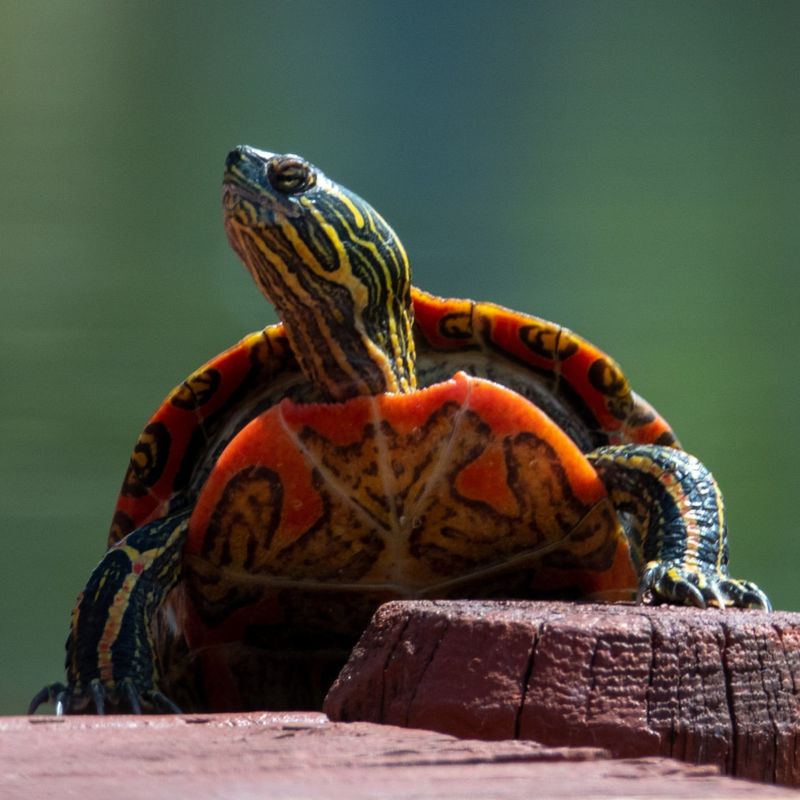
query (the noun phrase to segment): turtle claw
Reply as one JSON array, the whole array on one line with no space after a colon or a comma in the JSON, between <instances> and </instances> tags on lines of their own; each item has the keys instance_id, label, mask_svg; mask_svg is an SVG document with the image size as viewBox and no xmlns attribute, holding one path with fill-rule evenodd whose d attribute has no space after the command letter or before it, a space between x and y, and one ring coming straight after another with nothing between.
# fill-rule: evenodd
<instances>
[{"instance_id":1,"label":"turtle claw","mask_svg":"<svg viewBox=\"0 0 800 800\"><path fill-rule=\"evenodd\" d=\"M183 713L182 709L161 691L154 689L147 690L140 692L131 678L126 678L121 683L122 693L127 701L131 713L135 715L141 715L145 713L143 709L143 703L154 713L179 714Z\"/></svg>"},{"instance_id":2,"label":"turtle claw","mask_svg":"<svg viewBox=\"0 0 800 800\"><path fill-rule=\"evenodd\" d=\"M141 715L142 711L139 693L131 679L125 679L122 683L123 692L128 702L131 712L135 715Z\"/></svg>"},{"instance_id":3,"label":"turtle claw","mask_svg":"<svg viewBox=\"0 0 800 800\"><path fill-rule=\"evenodd\" d=\"M647 605L658 605L664 603L679 605L689 605L701 608L707 608L707 601L697 583L697 575L677 566L661 562L650 562L641 577L637 598L638 602Z\"/></svg>"},{"instance_id":4,"label":"turtle claw","mask_svg":"<svg viewBox=\"0 0 800 800\"><path fill-rule=\"evenodd\" d=\"M762 590L753 582L726 578L720 581L720 587L729 599L728 604L736 607L768 611L772 610L771 602Z\"/></svg>"},{"instance_id":5,"label":"turtle claw","mask_svg":"<svg viewBox=\"0 0 800 800\"><path fill-rule=\"evenodd\" d=\"M637 598L640 603L651 605L666 603L677 605L689 605L701 608L713 607L722 608L734 607L759 609L767 611L771 610L771 604L766 596L756 585L751 582L732 579L723 574L711 572L706 573L692 570L680 564L657 562L651 562L643 573Z\"/></svg>"},{"instance_id":6,"label":"turtle claw","mask_svg":"<svg viewBox=\"0 0 800 800\"><path fill-rule=\"evenodd\" d=\"M160 707L161 711L165 713L179 714L183 713L180 707L178 706L164 694L158 691L153 691L148 694L150 700L155 707Z\"/></svg>"},{"instance_id":7,"label":"turtle claw","mask_svg":"<svg viewBox=\"0 0 800 800\"><path fill-rule=\"evenodd\" d=\"M41 706L50 703L54 704L55 716L67 716L76 706L80 711L87 705L93 702L97 715L105 715L106 692L100 680L95 680L90 683L89 696L77 694L72 687L59 683L50 684L42 688L31 700L28 707L27 715L34 715ZM76 704L75 700L83 700Z\"/></svg>"},{"instance_id":8,"label":"turtle claw","mask_svg":"<svg viewBox=\"0 0 800 800\"><path fill-rule=\"evenodd\" d=\"M95 709L97 715L105 715L105 701L106 695L105 690L101 682L97 679L91 681L90 686L90 690Z\"/></svg>"},{"instance_id":9,"label":"turtle claw","mask_svg":"<svg viewBox=\"0 0 800 800\"><path fill-rule=\"evenodd\" d=\"M155 713L181 714L182 710L164 694L157 690L147 690L140 692L131 678L121 680L118 690L109 690L98 678L90 681L88 693L76 692L72 687L57 683L46 686L33 697L28 708L28 714L33 716L41 705L53 702L56 716L65 716L76 708L82 713L86 707L93 707L93 713L101 716L107 714L110 704L112 713L125 713L122 706L127 706L127 712L138 716L144 714L143 703Z\"/></svg>"},{"instance_id":10,"label":"turtle claw","mask_svg":"<svg viewBox=\"0 0 800 800\"><path fill-rule=\"evenodd\" d=\"M63 697L68 694L68 688L60 683L54 683L44 687L34 695L29 704L27 711L28 715L34 715L39 707L47 703L53 702L56 707L56 714L60 716L63 715ZM61 706L62 712L58 711Z\"/></svg>"}]
</instances>

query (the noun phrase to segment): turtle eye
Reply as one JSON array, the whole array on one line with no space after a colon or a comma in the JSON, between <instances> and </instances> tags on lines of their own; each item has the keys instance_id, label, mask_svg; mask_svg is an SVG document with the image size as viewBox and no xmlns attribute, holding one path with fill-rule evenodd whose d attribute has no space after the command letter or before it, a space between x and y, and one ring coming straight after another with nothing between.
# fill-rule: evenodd
<instances>
[{"instance_id":1,"label":"turtle eye","mask_svg":"<svg viewBox=\"0 0 800 800\"><path fill-rule=\"evenodd\" d=\"M295 156L278 156L270 160L267 165L267 179L275 190L287 194L298 194L314 186L316 182L315 172L307 162Z\"/></svg>"}]
</instances>

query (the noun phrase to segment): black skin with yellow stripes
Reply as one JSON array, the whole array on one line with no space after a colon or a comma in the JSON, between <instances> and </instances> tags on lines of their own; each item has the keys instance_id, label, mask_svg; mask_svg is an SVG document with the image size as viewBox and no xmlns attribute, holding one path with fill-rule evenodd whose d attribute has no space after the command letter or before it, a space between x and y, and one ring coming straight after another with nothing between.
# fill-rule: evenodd
<instances>
[{"instance_id":1,"label":"black skin with yellow stripes","mask_svg":"<svg viewBox=\"0 0 800 800\"><path fill-rule=\"evenodd\" d=\"M679 449L647 445L625 445L598 449L586 455L605 483L617 511L628 515L632 525L630 535L640 541L644 566L640 586L640 599L651 603L662 601L704 607L711 605L723 608L727 606L769 608L768 600L754 583L727 578L728 553L723 502L717 483L706 467L695 457Z\"/></svg>"},{"instance_id":2,"label":"black skin with yellow stripes","mask_svg":"<svg viewBox=\"0 0 800 800\"><path fill-rule=\"evenodd\" d=\"M411 286L408 259L399 238L373 208L302 159L239 146L227 157L223 199L228 238L265 296L275 305L282 323L251 336L198 371L174 390L140 437L124 483L107 552L91 576L74 609L67 646L67 682L49 685L34 697L29 711L52 700L58 713L180 711L172 692L186 688L167 678L182 654L180 603L196 603L210 630L254 600L266 578L252 573L239 587L220 581L218 573L243 545L240 532L258 507L269 521L269 543L249 544L248 559L280 538L283 503L313 504L317 495L285 497L280 473L246 464L225 487L226 504L216 506L214 528L224 556L200 569L190 543L202 501L234 442L246 441L247 423L272 414L286 395L300 404L326 402L320 416L363 398L412 397L422 388L438 386L459 370L495 383L459 379L511 405L532 406L544 421L518 434L514 445L544 454L541 469L547 471L548 499L529 496L525 484L513 489L525 503L563 503L544 510L566 527L563 542L544 539L542 562L555 574L576 568L576 587L619 567L619 553L628 553L638 577L629 591L642 603L769 609L769 599L752 583L730 578L723 500L718 485L700 461L678 448L670 428L629 386L618 365L583 339L552 323L492 305L431 297ZM408 464L421 473L424 447L410 434L402 437L379 412L367 429L377 444L350 450L363 470L332 467L343 451L314 434L323 454L311 483L323 499L321 516L277 557L271 571L297 596L325 574L325 613L335 607L343 621L361 601L359 582L378 563L388 544L376 533L354 541L349 530L337 528L322 474L336 475L342 503L365 514L357 493L367 492L384 456L398 477ZM453 519L489 519L488 505L454 491L442 497L451 531L438 538L431 569L442 573L440 584L410 585L399 596L480 596L480 568L465 576L457 572L484 530L459 542ZM467 469L494 447L506 453L504 480L520 482L523 464L513 461L512 446L469 409L454 416L475 421L461 457ZM608 492L596 507L583 506L566 464L589 463ZM357 554L339 569L342 590L331 591L333 568L312 558L315 536L326 541L335 562L337 542ZM534 596L553 587L529 585L521 594L517 574L487 596ZM409 522L410 558L423 559L426 548L416 519ZM368 498L402 521L399 495ZM229 388L231 354L248 358L251 365ZM244 475L255 488L238 507L233 500ZM484 571L488 584L502 576L502 564L490 562ZM174 447L172 425L185 425L183 449ZM270 474L278 500L269 499L259 476ZM394 442L404 442L403 451L380 454ZM598 530L603 534L593 550L586 547ZM455 487L458 473L441 469ZM221 391L230 393L214 408ZM358 636L357 622L347 634ZM174 422L180 412L189 422Z\"/></svg>"},{"instance_id":3,"label":"black skin with yellow stripes","mask_svg":"<svg viewBox=\"0 0 800 800\"><path fill-rule=\"evenodd\" d=\"M97 714L105 713L107 692L102 679L99 654L123 581L133 573L135 563L145 552L153 554L129 593L117 628L107 651L116 690L113 697L116 705L125 704L130 712L142 713L142 703L153 710L176 714L181 710L157 688L158 662L150 625L142 623L154 619L166 595L181 578L181 553L189 514L185 511L150 523L130 534L124 546L110 550L92 574L73 611L73 626L66 645L66 673L75 678L67 685L56 683L39 692L31 703L31 714L42 701L53 700L58 715L69 712L73 698L90 698Z\"/></svg>"}]
</instances>

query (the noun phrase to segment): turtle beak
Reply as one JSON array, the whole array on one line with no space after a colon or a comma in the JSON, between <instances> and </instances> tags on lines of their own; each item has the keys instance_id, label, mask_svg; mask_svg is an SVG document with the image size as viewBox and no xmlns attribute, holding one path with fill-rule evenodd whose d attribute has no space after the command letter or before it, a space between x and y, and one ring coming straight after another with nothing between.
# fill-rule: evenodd
<instances>
[{"instance_id":1,"label":"turtle beak","mask_svg":"<svg viewBox=\"0 0 800 800\"><path fill-rule=\"evenodd\" d=\"M244 156L244 151L248 150L247 146L240 145L231 150L227 156L225 163L225 167L226 171L238 165L242 160Z\"/></svg>"},{"instance_id":2,"label":"turtle beak","mask_svg":"<svg viewBox=\"0 0 800 800\"><path fill-rule=\"evenodd\" d=\"M247 172L247 167L263 168L264 164L274 157L274 153L256 149L246 145L239 145L230 151L225 162L225 169L227 174L237 169L243 172Z\"/></svg>"}]
</instances>

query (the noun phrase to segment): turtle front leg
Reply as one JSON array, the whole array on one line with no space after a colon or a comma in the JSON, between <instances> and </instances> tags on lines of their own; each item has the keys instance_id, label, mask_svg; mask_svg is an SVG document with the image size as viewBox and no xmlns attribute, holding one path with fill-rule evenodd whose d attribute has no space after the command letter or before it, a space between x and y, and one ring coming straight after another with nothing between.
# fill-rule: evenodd
<instances>
[{"instance_id":1,"label":"turtle front leg","mask_svg":"<svg viewBox=\"0 0 800 800\"><path fill-rule=\"evenodd\" d=\"M53 701L58 715L82 712L104 714L110 705L115 711L141 713L143 704L152 710L179 713L180 709L159 690L159 663L153 644L151 624L166 596L181 578L181 554L188 524L188 511L147 524L134 531L107 552L93 572L72 613L66 660L67 684L56 683L45 687L32 699L29 710L32 715L42 703Z\"/></svg>"},{"instance_id":2,"label":"turtle front leg","mask_svg":"<svg viewBox=\"0 0 800 800\"><path fill-rule=\"evenodd\" d=\"M715 479L698 459L679 449L649 444L632 444L598 448L587 456L606 485L615 508L631 522L631 544L640 553L643 565L638 594L639 601L651 604L665 602L682 605L754 608L769 610L771 606L767 597L754 583L730 578L728 571L728 549L722 497Z\"/></svg>"}]
</instances>

